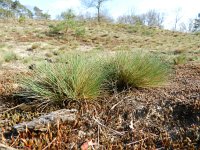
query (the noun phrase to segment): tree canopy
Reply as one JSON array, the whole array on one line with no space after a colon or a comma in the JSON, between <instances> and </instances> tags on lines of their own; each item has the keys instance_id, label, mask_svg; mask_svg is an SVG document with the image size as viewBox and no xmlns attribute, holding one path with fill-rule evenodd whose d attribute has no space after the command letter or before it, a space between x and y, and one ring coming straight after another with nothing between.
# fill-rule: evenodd
<instances>
[{"instance_id":1,"label":"tree canopy","mask_svg":"<svg viewBox=\"0 0 200 150\"><path fill-rule=\"evenodd\" d=\"M106 1L110 1L108 0L81 0L82 5L83 5L89 8L92 7L96 9L97 11L97 16L98 22L100 22L101 16L101 11L103 10L101 10L103 6L103 5Z\"/></svg>"},{"instance_id":2,"label":"tree canopy","mask_svg":"<svg viewBox=\"0 0 200 150\"><path fill-rule=\"evenodd\" d=\"M23 5L17 0L14 1L10 0L0 0L0 18L9 17L14 17L25 16L29 18L32 18L33 17L33 13L26 7Z\"/></svg>"}]
</instances>

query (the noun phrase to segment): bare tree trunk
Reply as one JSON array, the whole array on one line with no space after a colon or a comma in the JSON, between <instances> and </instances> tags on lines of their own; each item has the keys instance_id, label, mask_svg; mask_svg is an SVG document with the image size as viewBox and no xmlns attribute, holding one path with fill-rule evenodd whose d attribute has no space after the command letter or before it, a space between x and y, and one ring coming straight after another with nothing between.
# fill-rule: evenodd
<instances>
[{"instance_id":1,"label":"bare tree trunk","mask_svg":"<svg viewBox=\"0 0 200 150\"><path fill-rule=\"evenodd\" d=\"M98 19L98 23L100 23L100 13L101 1L98 1L97 10L98 11L97 14Z\"/></svg>"},{"instance_id":2,"label":"bare tree trunk","mask_svg":"<svg viewBox=\"0 0 200 150\"><path fill-rule=\"evenodd\" d=\"M174 29L175 31L177 27L176 28L177 25L177 21L178 23L177 19L176 17Z\"/></svg>"},{"instance_id":3,"label":"bare tree trunk","mask_svg":"<svg viewBox=\"0 0 200 150\"><path fill-rule=\"evenodd\" d=\"M100 9L98 9L98 17L97 15L98 19L99 24L100 22Z\"/></svg>"}]
</instances>

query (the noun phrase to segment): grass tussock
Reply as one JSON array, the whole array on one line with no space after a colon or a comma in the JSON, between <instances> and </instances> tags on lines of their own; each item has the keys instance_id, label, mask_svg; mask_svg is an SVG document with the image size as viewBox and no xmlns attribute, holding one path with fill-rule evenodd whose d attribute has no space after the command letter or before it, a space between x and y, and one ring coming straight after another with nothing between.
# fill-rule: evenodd
<instances>
[{"instance_id":1,"label":"grass tussock","mask_svg":"<svg viewBox=\"0 0 200 150\"><path fill-rule=\"evenodd\" d=\"M17 54L15 52L11 51L6 51L3 55L3 57L5 61L6 62L10 62L18 59Z\"/></svg>"},{"instance_id":2,"label":"grass tussock","mask_svg":"<svg viewBox=\"0 0 200 150\"><path fill-rule=\"evenodd\" d=\"M174 58L174 63L175 65L184 64L187 62L187 58L185 54L180 54L180 55Z\"/></svg>"},{"instance_id":3,"label":"grass tussock","mask_svg":"<svg viewBox=\"0 0 200 150\"><path fill-rule=\"evenodd\" d=\"M101 59L97 56L85 55L72 55L64 58L66 59L60 63L50 64L44 64L35 70L32 76L27 77L23 77L22 84L28 91L40 96L45 99L53 100L58 101L62 101L68 99L74 99L78 100L85 99L95 99L101 95L104 92L111 87L111 83L117 83L113 86L122 89L129 87L152 87L159 86L166 82L169 69L167 65L157 58L149 54L145 53L138 53L125 52L121 53L118 53L113 56L108 56Z\"/></svg>"},{"instance_id":4,"label":"grass tussock","mask_svg":"<svg viewBox=\"0 0 200 150\"><path fill-rule=\"evenodd\" d=\"M26 77L22 80L23 85L30 91L44 98L44 99L48 99L58 101L62 101L68 99L94 99L98 97L102 91L103 81L105 78L102 70L98 61L94 61L93 58L87 58L84 56L73 55L67 58L67 63L45 64L42 65L35 70L32 76Z\"/></svg>"},{"instance_id":5,"label":"grass tussock","mask_svg":"<svg viewBox=\"0 0 200 150\"><path fill-rule=\"evenodd\" d=\"M33 50L39 48L41 45L41 43L35 43L31 46L31 50L32 48Z\"/></svg>"},{"instance_id":6,"label":"grass tussock","mask_svg":"<svg viewBox=\"0 0 200 150\"><path fill-rule=\"evenodd\" d=\"M117 80L117 85L119 88L130 87L140 87L144 88L149 87L154 87L159 86L165 83L167 80L168 75L169 71L169 66L167 65L158 58L151 54L143 52L120 52L122 53L117 53L115 58L113 61L114 68L116 69L115 74L115 80Z\"/></svg>"},{"instance_id":7,"label":"grass tussock","mask_svg":"<svg viewBox=\"0 0 200 150\"><path fill-rule=\"evenodd\" d=\"M4 60L0 55L0 68L1 68L4 61Z\"/></svg>"}]
</instances>

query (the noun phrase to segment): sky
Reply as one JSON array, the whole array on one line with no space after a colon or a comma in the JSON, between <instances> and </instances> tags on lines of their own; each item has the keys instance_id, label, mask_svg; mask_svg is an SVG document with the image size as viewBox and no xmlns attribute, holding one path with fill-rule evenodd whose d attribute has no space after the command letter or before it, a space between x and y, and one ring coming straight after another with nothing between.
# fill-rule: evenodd
<instances>
[{"instance_id":1,"label":"sky","mask_svg":"<svg viewBox=\"0 0 200 150\"><path fill-rule=\"evenodd\" d=\"M198 13L200 13L200 0L148 0L108 0L105 4L105 6L104 6L109 13L112 17L116 18L121 15L126 14L132 11L136 14L141 14L153 9L157 10L157 11L165 14L165 20L164 24L166 28L170 29L174 26L175 18L177 11L181 19L180 19L179 23L183 22L187 23L190 18L193 19L197 17ZM45 12L47 12L54 18L62 12L70 8L74 9L75 10L80 13L85 11L85 10L81 5L80 0L20 0L21 3L25 5L30 7L33 6L37 6Z\"/></svg>"}]
</instances>

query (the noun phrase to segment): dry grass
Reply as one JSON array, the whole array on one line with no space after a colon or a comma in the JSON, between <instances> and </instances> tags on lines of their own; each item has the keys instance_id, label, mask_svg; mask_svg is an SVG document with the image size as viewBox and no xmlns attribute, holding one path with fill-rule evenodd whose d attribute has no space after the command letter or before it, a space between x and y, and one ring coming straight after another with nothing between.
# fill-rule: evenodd
<instances>
[{"instance_id":1,"label":"dry grass","mask_svg":"<svg viewBox=\"0 0 200 150\"><path fill-rule=\"evenodd\" d=\"M92 46L99 44L104 45L105 49L113 50L117 49L117 47L126 45L130 46L126 48L139 48L153 50L172 50L181 49L185 50L194 49L199 49L198 39L199 41L199 35L185 33L175 32L153 28L141 26L134 26L103 23L101 25L97 25L92 22L87 22L83 24L85 30L84 37L78 38L75 33L69 31L66 36L62 36L50 37L44 33L49 31L48 24L56 25L56 22L51 21L46 23L30 21L27 21L23 28L19 27L22 25L16 23L16 26L11 28L9 27L13 23L6 23L7 27L6 30L2 31L2 35L6 33L6 36L2 36L2 41L6 40L6 37L12 41L13 36L17 41L37 42L44 41L52 41L55 39L62 44L63 40L68 42L77 41L81 44L88 44ZM0 26L4 27L5 25L4 23L0 23ZM13 32L13 28L17 32ZM79 34L79 31L76 32ZM28 24L33 23L30 25ZM37 32L34 31L37 30Z\"/></svg>"},{"instance_id":2,"label":"dry grass","mask_svg":"<svg viewBox=\"0 0 200 150\"><path fill-rule=\"evenodd\" d=\"M55 26L60 23L57 21L46 21L48 22L40 21L27 20L23 25L17 22L9 21L5 23L0 21L0 29L5 29L1 31L0 39L3 43L0 50L4 49L11 45L12 47L8 50L15 51L17 55L22 55L22 60L27 59L24 57L31 57L35 60L40 60L44 59L49 56L51 52L55 54L50 58L53 60L57 60L57 55L62 55L71 51L82 51L86 52L93 51L103 51L107 52L114 51L125 51L140 50L153 51L159 54L161 51L166 53L165 55L173 58L172 54L167 53L172 51L182 53L182 52L186 54L190 60L197 61L199 56L196 52L200 50L199 41L199 35L186 33L174 32L167 30L163 30L155 28L142 26L134 26L118 24L105 23L103 22L99 25L94 22L87 22L81 23L81 27L85 28L84 32L84 36L77 36L74 29L71 33L71 29L65 34L49 36L49 25L51 24ZM26 52L26 49L36 49L32 52ZM11 42L16 40L18 44ZM16 26L12 26L14 22Z\"/></svg>"}]
</instances>

